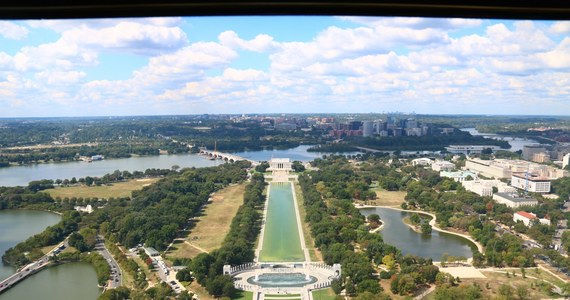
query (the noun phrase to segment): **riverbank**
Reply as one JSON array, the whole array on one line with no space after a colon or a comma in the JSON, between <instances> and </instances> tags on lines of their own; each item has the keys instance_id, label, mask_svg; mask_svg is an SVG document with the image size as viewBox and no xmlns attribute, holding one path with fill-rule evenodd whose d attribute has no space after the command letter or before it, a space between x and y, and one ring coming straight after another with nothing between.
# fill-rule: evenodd
<instances>
[{"instance_id":1,"label":"riverbank","mask_svg":"<svg viewBox=\"0 0 570 300\"><path fill-rule=\"evenodd\" d=\"M482 245L478 242L474 240L471 236L451 231L447 230L441 228L436 225L436 216L433 214L428 212L416 210L409 210L398 208L386 206L382 206L360 205L355 205L356 208L382 208L395 210L407 212L416 213L427 215L432 217L429 223L432 227L434 229L440 232L446 233L464 238L468 240L475 245L480 253L483 253L484 249Z\"/></svg>"}]
</instances>

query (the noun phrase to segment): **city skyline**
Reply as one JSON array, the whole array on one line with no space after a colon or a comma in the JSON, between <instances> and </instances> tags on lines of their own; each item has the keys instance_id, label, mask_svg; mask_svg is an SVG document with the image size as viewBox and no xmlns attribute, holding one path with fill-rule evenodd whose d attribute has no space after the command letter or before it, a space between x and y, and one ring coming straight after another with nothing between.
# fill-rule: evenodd
<instances>
[{"instance_id":1,"label":"city skyline","mask_svg":"<svg viewBox=\"0 0 570 300\"><path fill-rule=\"evenodd\" d=\"M559 115L567 111L570 92L570 22L456 19L351 17L208 17L204 18L160 18L67 20L0 21L0 117L40 117L95 116L272 113L379 113L389 111L423 114Z\"/></svg>"}]
</instances>

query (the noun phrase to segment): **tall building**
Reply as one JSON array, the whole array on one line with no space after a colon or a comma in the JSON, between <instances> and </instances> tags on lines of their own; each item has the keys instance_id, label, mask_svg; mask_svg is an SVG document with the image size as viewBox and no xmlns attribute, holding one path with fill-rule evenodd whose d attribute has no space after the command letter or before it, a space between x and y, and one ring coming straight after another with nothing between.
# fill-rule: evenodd
<instances>
[{"instance_id":1,"label":"tall building","mask_svg":"<svg viewBox=\"0 0 570 300\"><path fill-rule=\"evenodd\" d=\"M363 121L362 124L362 128L363 136L366 137L372 136L374 133L374 129L373 125L374 125L372 121Z\"/></svg>"},{"instance_id":2,"label":"tall building","mask_svg":"<svg viewBox=\"0 0 570 300\"><path fill-rule=\"evenodd\" d=\"M569 164L570 166L570 153L567 154L563 156L563 160L561 161L563 161L562 168L565 169Z\"/></svg>"},{"instance_id":3,"label":"tall building","mask_svg":"<svg viewBox=\"0 0 570 300\"><path fill-rule=\"evenodd\" d=\"M360 127L362 126L362 122L360 121L351 121L348 125L348 130L354 130L354 131L362 129Z\"/></svg>"},{"instance_id":4,"label":"tall building","mask_svg":"<svg viewBox=\"0 0 570 300\"><path fill-rule=\"evenodd\" d=\"M550 154L546 152L540 152L538 153L534 153L532 159L532 161L539 163L546 163L550 162Z\"/></svg>"},{"instance_id":5,"label":"tall building","mask_svg":"<svg viewBox=\"0 0 570 300\"><path fill-rule=\"evenodd\" d=\"M539 144L535 144L531 145L527 145L523 146L522 154L522 158L525 160L532 160L535 153L546 152L546 151L545 147Z\"/></svg>"}]
</instances>

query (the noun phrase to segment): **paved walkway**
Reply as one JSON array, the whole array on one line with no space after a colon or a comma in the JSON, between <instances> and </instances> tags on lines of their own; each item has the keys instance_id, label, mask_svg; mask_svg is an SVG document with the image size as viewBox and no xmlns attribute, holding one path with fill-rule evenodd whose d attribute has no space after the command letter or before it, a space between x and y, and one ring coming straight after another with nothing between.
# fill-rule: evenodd
<instances>
[{"instance_id":1,"label":"paved walkway","mask_svg":"<svg viewBox=\"0 0 570 300\"><path fill-rule=\"evenodd\" d=\"M263 247L263 242L264 238L266 221L268 208L269 204L269 198L271 186L271 184L268 184L266 199L264 206L262 221L262 225L260 231L260 232L257 249L256 247L255 252L254 262L259 262L259 256L261 251Z\"/></svg>"}]
</instances>

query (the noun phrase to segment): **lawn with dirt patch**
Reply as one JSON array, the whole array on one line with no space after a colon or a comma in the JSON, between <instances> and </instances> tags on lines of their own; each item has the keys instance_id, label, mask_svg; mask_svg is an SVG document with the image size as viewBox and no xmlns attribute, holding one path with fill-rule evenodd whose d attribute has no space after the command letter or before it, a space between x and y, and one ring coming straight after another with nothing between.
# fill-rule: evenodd
<instances>
[{"instance_id":1,"label":"lawn with dirt patch","mask_svg":"<svg viewBox=\"0 0 570 300\"><path fill-rule=\"evenodd\" d=\"M369 205L388 206L393 207L400 207L405 201L405 197L407 193L404 191L389 191L379 188L372 188L372 190L376 192L377 199L367 201Z\"/></svg>"},{"instance_id":2,"label":"lawn with dirt patch","mask_svg":"<svg viewBox=\"0 0 570 300\"><path fill-rule=\"evenodd\" d=\"M536 272L532 269L525 269L526 278L523 277L520 269L506 269L503 271L509 271L510 275L507 277L506 273L498 273L490 271L480 271L488 278L482 279L462 279L459 285L478 285L480 288L484 299L492 299L497 298L501 295L499 291L502 285L510 286L511 289L510 294L514 296L517 294L517 290L521 290L526 291L525 295L526 299L545 299L556 298L556 295L551 294L549 291L551 286L541 280L547 276L544 271L540 272ZM435 291L426 297L426 299L435 299ZM513 271L515 272L516 276L512 276ZM531 277L536 277L540 279L529 278ZM512 298L516 300L520 298Z\"/></svg>"},{"instance_id":3,"label":"lawn with dirt patch","mask_svg":"<svg viewBox=\"0 0 570 300\"><path fill-rule=\"evenodd\" d=\"M68 187L61 187L43 191L48 193L55 198L70 198L74 197L81 198L102 198L107 199L112 198L131 197L132 191L139 190L158 181L160 178L150 178L146 179L142 179L132 180L125 182L114 183L109 185L93 186L88 186L84 185Z\"/></svg>"},{"instance_id":4,"label":"lawn with dirt patch","mask_svg":"<svg viewBox=\"0 0 570 300\"><path fill-rule=\"evenodd\" d=\"M220 247L226 235L229 231L232 220L234 218L239 206L243 204L243 194L247 183L243 183L238 185L233 185L217 192L212 197L212 201L206 205L202 215L197 220L196 226L192 229L187 237L185 242L175 243L171 250L171 256L176 257L194 257L202 252L200 249L209 252Z\"/></svg>"}]
</instances>

